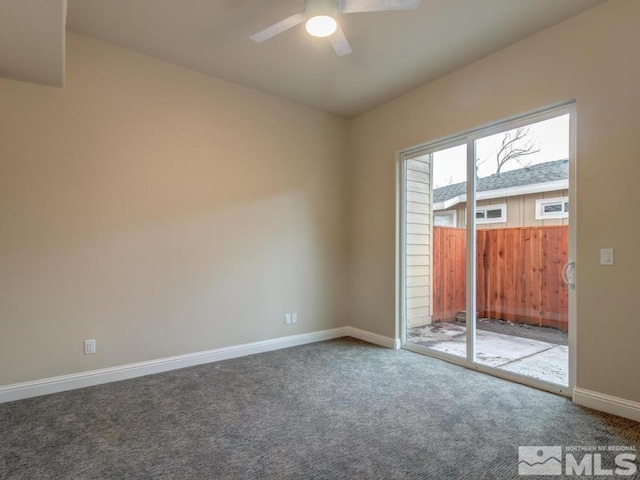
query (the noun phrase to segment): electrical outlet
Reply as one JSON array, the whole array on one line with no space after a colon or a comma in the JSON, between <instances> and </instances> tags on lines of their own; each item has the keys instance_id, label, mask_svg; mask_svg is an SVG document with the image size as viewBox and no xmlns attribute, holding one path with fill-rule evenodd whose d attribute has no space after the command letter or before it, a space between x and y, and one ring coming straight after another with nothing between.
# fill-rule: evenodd
<instances>
[{"instance_id":1,"label":"electrical outlet","mask_svg":"<svg viewBox=\"0 0 640 480\"><path fill-rule=\"evenodd\" d=\"M296 323L298 322L298 314L296 313L292 313L291 319L291 323L295 324Z\"/></svg>"},{"instance_id":2,"label":"electrical outlet","mask_svg":"<svg viewBox=\"0 0 640 480\"><path fill-rule=\"evenodd\" d=\"M284 315L284 324L288 325L292 323L292 315L289 313L288 313Z\"/></svg>"},{"instance_id":3,"label":"electrical outlet","mask_svg":"<svg viewBox=\"0 0 640 480\"><path fill-rule=\"evenodd\" d=\"M85 340L84 343L84 354L87 355L95 354L96 352L96 342L95 338L90 340Z\"/></svg>"}]
</instances>

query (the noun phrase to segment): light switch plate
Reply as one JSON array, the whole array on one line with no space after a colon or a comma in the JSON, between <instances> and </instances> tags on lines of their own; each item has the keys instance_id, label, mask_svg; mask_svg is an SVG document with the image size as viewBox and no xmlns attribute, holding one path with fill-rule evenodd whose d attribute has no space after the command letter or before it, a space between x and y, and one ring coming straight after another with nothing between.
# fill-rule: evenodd
<instances>
[{"instance_id":1,"label":"light switch plate","mask_svg":"<svg viewBox=\"0 0 640 480\"><path fill-rule=\"evenodd\" d=\"M614 250L611 248L602 248L600 251L600 265L602 265L609 266L614 265Z\"/></svg>"}]
</instances>

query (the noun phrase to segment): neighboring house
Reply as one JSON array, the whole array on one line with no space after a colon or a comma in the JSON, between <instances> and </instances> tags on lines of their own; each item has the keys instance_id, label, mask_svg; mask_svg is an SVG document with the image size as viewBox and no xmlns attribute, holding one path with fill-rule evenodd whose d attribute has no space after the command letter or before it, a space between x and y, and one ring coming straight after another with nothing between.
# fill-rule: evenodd
<instances>
[{"instance_id":1,"label":"neighboring house","mask_svg":"<svg viewBox=\"0 0 640 480\"><path fill-rule=\"evenodd\" d=\"M568 159L537 164L476 180L476 220L478 228L498 228L528 226L568 225L568 180L569 172ZM433 190L433 226L465 227L466 222L466 182L461 182Z\"/></svg>"}]
</instances>

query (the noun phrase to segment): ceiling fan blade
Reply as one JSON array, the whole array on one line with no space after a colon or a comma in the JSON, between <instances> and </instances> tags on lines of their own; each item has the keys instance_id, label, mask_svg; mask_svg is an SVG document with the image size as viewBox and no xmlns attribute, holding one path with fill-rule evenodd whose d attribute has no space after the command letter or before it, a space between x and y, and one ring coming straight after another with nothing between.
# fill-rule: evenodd
<instances>
[{"instance_id":1,"label":"ceiling fan blade","mask_svg":"<svg viewBox=\"0 0 640 480\"><path fill-rule=\"evenodd\" d=\"M338 0L338 11L342 13L349 13L372 12L395 10L399 10L416 9L420 4L420 0Z\"/></svg>"},{"instance_id":2,"label":"ceiling fan blade","mask_svg":"<svg viewBox=\"0 0 640 480\"><path fill-rule=\"evenodd\" d=\"M255 42L261 43L305 21L307 16L303 13L298 13L286 18L275 24L248 37Z\"/></svg>"},{"instance_id":3,"label":"ceiling fan blade","mask_svg":"<svg viewBox=\"0 0 640 480\"><path fill-rule=\"evenodd\" d=\"M350 45L342 29L339 24L338 24L335 32L329 38L331 44L335 52L338 57L344 56L352 53Z\"/></svg>"}]
</instances>

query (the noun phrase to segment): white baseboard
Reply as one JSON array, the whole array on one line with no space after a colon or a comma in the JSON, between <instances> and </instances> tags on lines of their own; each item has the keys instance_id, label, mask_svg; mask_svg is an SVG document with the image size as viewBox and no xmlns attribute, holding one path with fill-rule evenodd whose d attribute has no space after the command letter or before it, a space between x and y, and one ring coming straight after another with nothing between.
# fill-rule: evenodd
<instances>
[{"instance_id":1,"label":"white baseboard","mask_svg":"<svg viewBox=\"0 0 640 480\"><path fill-rule=\"evenodd\" d=\"M0 387L0 403L7 402L81 388L153 374L265 352L348 336L392 349L401 347L399 339L394 339L351 327L341 327L333 329L260 341L170 357L72 374L13 384Z\"/></svg>"},{"instance_id":2,"label":"white baseboard","mask_svg":"<svg viewBox=\"0 0 640 480\"><path fill-rule=\"evenodd\" d=\"M640 403L589 390L576 387L573 391L573 402L578 405L612 414L640 422Z\"/></svg>"},{"instance_id":3,"label":"white baseboard","mask_svg":"<svg viewBox=\"0 0 640 480\"><path fill-rule=\"evenodd\" d=\"M266 340L176 356L66 375L8 385L0 387L0 403L55 393L158 373L203 364L291 347L348 336L359 338L349 327L342 327L333 329ZM372 343L378 342L361 338Z\"/></svg>"},{"instance_id":4,"label":"white baseboard","mask_svg":"<svg viewBox=\"0 0 640 480\"><path fill-rule=\"evenodd\" d=\"M401 345L400 339L395 339L370 332L353 327L345 327L348 336L374 344L382 346L387 348L394 349L399 349Z\"/></svg>"},{"instance_id":5,"label":"white baseboard","mask_svg":"<svg viewBox=\"0 0 640 480\"><path fill-rule=\"evenodd\" d=\"M0 386L0 403L55 393L158 373L255 354L348 336L391 349L399 349L401 345L400 339L391 338L353 327L348 326L333 329L260 341L142 362L31 381L4 386ZM576 387L573 391L573 403L640 422L640 403Z\"/></svg>"}]
</instances>

